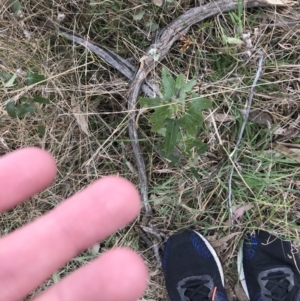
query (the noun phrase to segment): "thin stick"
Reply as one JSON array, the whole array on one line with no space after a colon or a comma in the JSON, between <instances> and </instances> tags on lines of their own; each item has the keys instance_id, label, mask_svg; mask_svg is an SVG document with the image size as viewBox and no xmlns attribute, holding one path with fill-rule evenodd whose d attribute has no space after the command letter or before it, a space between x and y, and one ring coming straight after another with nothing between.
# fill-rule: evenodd
<instances>
[{"instance_id":1,"label":"thin stick","mask_svg":"<svg viewBox=\"0 0 300 301\"><path fill-rule=\"evenodd\" d=\"M233 151L230 155L230 160L231 158L232 164L228 182L228 195L226 199L227 200L230 211L230 216L231 220L233 218L232 203L232 181L234 169L236 170L238 149L241 143L246 125L249 117L249 113L251 108L255 89L262 72L264 58L263 54L261 50L257 50L256 52L259 56L258 68L252 85L250 90L249 97L244 110L243 113L243 121L237 142Z\"/></svg>"},{"instance_id":2,"label":"thin stick","mask_svg":"<svg viewBox=\"0 0 300 301\"><path fill-rule=\"evenodd\" d=\"M156 241L156 243L152 243L154 244L150 247L153 249L154 253L157 263L157 267L161 267L161 261L159 253L159 248L162 242L162 239L158 231L158 230L151 226L141 226L144 231L149 234L150 234L155 237Z\"/></svg>"}]
</instances>

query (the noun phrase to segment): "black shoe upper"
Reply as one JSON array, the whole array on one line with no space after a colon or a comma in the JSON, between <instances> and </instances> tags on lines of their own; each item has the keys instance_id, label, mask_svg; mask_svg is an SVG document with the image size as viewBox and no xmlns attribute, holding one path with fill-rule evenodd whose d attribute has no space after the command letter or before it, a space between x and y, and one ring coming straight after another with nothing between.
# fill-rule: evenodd
<instances>
[{"instance_id":1,"label":"black shoe upper","mask_svg":"<svg viewBox=\"0 0 300 301\"><path fill-rule=\"evenodd\" d=\"M300 285L300 262L299 255L289 241L284 241L264 231L257 231L253 234L248 234L244 240L242 254L243 258L242 262L244 275L244 280L250 301L300 301L299 287Z\"/></svg>"},{"instance_id":2,"label":"black shoe upper","mask_svg":"<svg viewBox=\"0 0 300 301\"><path fill-rule=\"evenodd\" d=\"M167 290L171 301L204 301L208 300L223 301L227 301L227 298L222 281L221 275L217 264L215 258L216 255L212 253L200 235L193 231L187 230L174 235L169 238L166 244L163 255L163 267L166 283Z\"/></svg>"}]
</instances>

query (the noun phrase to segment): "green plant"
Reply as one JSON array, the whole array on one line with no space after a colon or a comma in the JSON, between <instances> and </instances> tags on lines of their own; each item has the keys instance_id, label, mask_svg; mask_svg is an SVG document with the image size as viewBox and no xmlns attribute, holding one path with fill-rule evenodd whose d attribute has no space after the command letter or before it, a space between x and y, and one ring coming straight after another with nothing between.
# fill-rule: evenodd
<instances>
[{"instance_id":1,"label":"green plant","mask_svg":"<svg viewBox=\"0 0 300 301\"><path fill-rule=\"evenodd\" d=\"M139 21L143 20L145 25L150 31L150 32L154 32L155 31L159 28L159 24L158 24L154 21L152 16L144 10L140 9L142 10L138 10L133 16L133 20L138 21Z\"/></svg>"},{"instance_id":2,"label":"green plant","mask_svg":"<svg viewBox=\"0 0 300 301\"><path fill-rule=\"evenodd\" d=\"M34 112L35 108L34 103L49 104L49 100L40 96L34 96L29 98L25 97L21 97L16 103L14 100L9 100L6 104L5 108L9 116L13 118L23 118L26 114ZM44 76L36 73L27 72L25 86L29 86L34 84L43 85L46 81ZM6 73L2 73L1 76L6 81L3 86L8 89L12 89L19 83L16 83L17 79L17 73L11 76L10 74ZM25 87L21 84L16 87L20 88Z\"/></svg>"},{"instance_id":3,"label":"green plant","mask_svg":"<svg viewBox=\"0 0 300 301\"><path fill-rule=\"evenodd\" d=\"M197 81L193 79L186 83L182 74L179 75L174 79L170 72L164 67L162 70L162 82L163 86L162 93L162 98L157 97L152 99L143 96L139 100L140 106L146 106L154 110L149 120L152 125L152 131L157 133L164 137L163 151L166 157L170 157L173 153L176 146L181 153L190 156L194 149L198 154L202 154L207 150L207 145L201 141L198 137L204 125L203 123L204 119L201 111L212 107L211 101L198 95L192 90Z\"/></svg>"}]
</instances>

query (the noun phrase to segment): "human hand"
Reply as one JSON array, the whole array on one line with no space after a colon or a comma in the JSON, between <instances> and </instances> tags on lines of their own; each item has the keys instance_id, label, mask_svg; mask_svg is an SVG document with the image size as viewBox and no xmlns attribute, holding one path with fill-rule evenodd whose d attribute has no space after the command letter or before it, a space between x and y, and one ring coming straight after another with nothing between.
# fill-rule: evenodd
<instances>
[{"instance_id":1,"label":"human hand","mask_svg":"<svg viewBox=\"0 0 300 301\"><path fill-rule=\"evenodd\" d=\"M84 190L69 198L43 217L0 239L0 301L20 301L58 269L79 253L99 241L104 239L134 219L140 211L140 205L139 194L131 183L122 178L111 176L97 181ZM142 259L132 251L124 248L118 248L105 253L91 263L78 270L33 300L38 301L133 301L139 298L145 289L147 281L147 271ZM0 213L20 203L48 186L55 177L56 169L54 160L47 152L34 148L26 148L0 158Z\"/></svg>"}]
</instances>

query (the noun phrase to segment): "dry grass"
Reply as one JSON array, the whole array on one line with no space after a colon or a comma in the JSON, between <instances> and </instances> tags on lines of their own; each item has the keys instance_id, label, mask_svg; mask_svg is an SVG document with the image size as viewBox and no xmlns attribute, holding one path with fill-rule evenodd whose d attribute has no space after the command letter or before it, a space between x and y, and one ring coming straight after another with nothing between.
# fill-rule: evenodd
<instances>
[{"instance_id":1,"label":"dry grass","mask_svg":"<svg viewBox=\"0 0 300 301\"><path fill-rule=\"evenodd\" d=\"M234 201L236 205L252 204L253 208L245 213L233 228L228 228L225 223L229 217L228 206L223 203L228 193L228 175L231 164L228 155L234 147L242 118L241 111L244 107L257 67L255 58L248 59L245 55L245 48L224 43L224 36L237 37L237 28L230 14L221 15L191 29L187 37L193 43L185 53L180 53L180 45L176 44L163 62L174 74L182 73L188 78L197 77L199 94L213 100L216 128L207 116L206 129L200 136L209 144L209 151L200 157L187 158L180 166L171 166L155 149L161 139L149 131L148 119L151 112L143 112L140 117L140 136L149 175L150 200L155 212L151 223L166 237L180 229L189 228L197 229L214 241L233 232L241 232L217 250L223 262L229 288L237 283L235 264L238 242L245 230L263 228L299 242L299 158L274 150L275 144L280 142L293 152L299 152L300 68L300 24L292 22L300 19L300 8L291 9L279 9L269 8L248 10L242 17L243 32L252 31L251 39L254 47L261 49L265 55L264 70L254 96L253 108L265 113L260 121L253 115L247 126L245 136L239 154L239 173L234 174ZM14 74L19 67L24 72L30 71L42 74L47 78L47 86L37 86L31 89L21 88L5 89L1 83L0 130L0 155L8 153L18 148L33 145L46 149L56 158L58 169L58 176L54 184L42 193L0 217L0 234L4 235L37 218L60 203L64 199L100 177L112 173L126 177L138 185L138 179L127 131L126 100L128 81L117 72L82 47L75 45L45 28L44 23L49 16L55 20L59 12L65 14L64 25L100 44L108 47L137 64L139 58L151 42L151 33L145 23L150 20L162 27L198 1L176 1L161 8L138 1L98 1L94 7L84 1L40 1L32 0L23 4L23 19L16 17L9 8L1 9L0 22L0 75L3 71ZM145 300L165 300L166 294L161 270L157 269L153 252L147 249L137 234L138 220L133 225L117 233L110 239L101 243L99 253L115 245L125 245L136 249L144 258L150 269L151 279ZM19 120L10 118L5 111L5 101L12 98L16 100L22 95L38 95L49 98L51 105L39 105L36 111ZM88 250L73 260L46 282L38 291L46 288L96 256ZM89 122L89 136L82 131L74 114L80 112ZM39 137L37 125L46 125L45 137ZM146 12L142 20L134 20L132 16L141 10ZM160 64L153 75L155 81L160 81ZM219 122L222 113L232 118ZM19 84L25 80L22 72L18 79ZM283 135L276 134L275 128L285 131ZM30 33L30 38L26 38L25 32ZM271 130L267 121L272 123Z\"/></svg>"}]
</instances>

